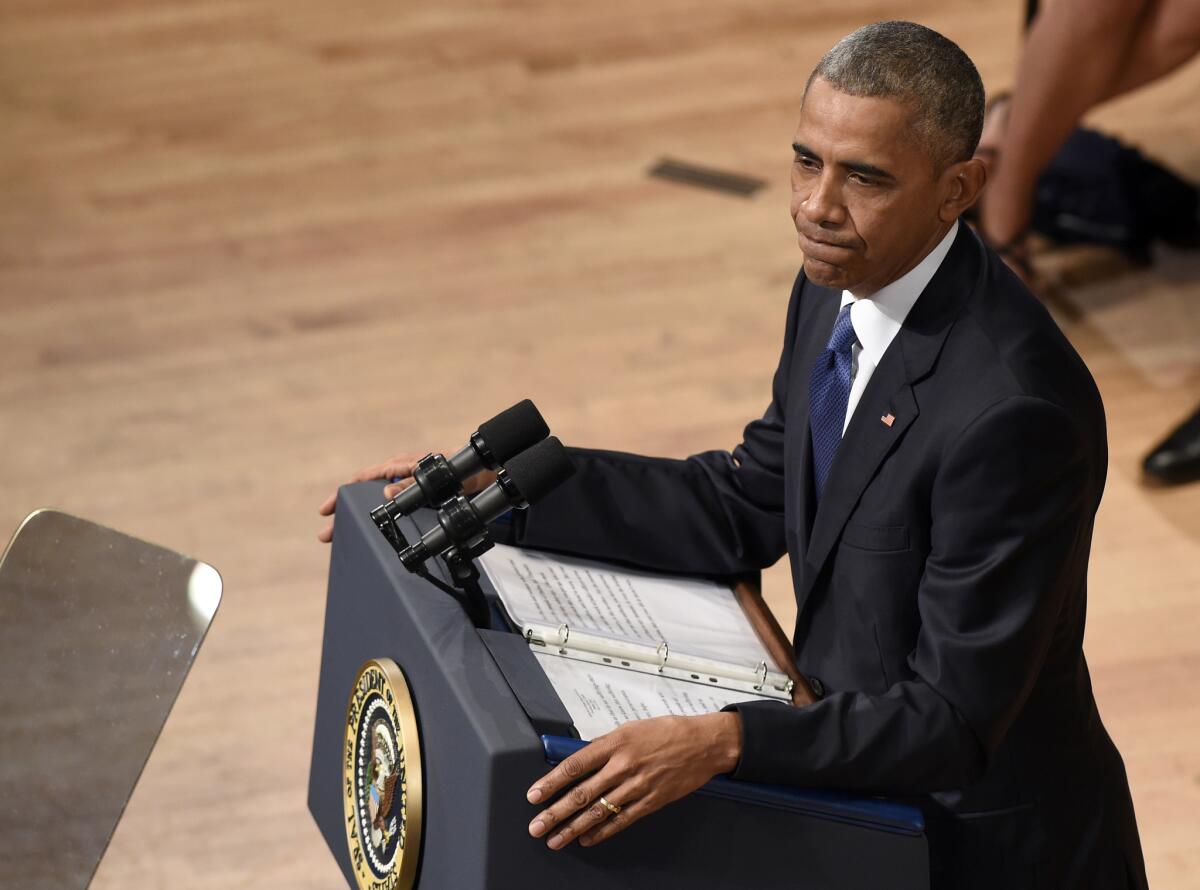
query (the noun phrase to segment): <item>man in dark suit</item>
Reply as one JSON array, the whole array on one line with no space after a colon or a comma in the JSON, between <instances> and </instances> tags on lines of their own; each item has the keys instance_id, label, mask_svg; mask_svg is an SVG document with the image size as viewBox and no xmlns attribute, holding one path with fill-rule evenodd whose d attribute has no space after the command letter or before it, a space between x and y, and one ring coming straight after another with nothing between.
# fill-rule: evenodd
<instances>
[{"instance_id":1,"label":"man in dark suit","mask_svg":"<svg viewBox=\"0 0 1200 890\"><path fill-rule=\"evenodd\" d=\"M763 701L736 704L718 714L633 721L600 738L535 782L528 799L544 807L529 828L556 849L575 839L596 844L724 771L749 780L911 795L926 811L936 885L959 888L1144 888L1143 864L1124 767L1097 714L1082 649L1088 555L1108 462L1101 397L1086 367L1038 301L957 218L978 199L986 174L973 155L983 118L983 88L974 66L956 45L922 26L893 21L860 29L826 53L807 84L794 146L792 212L805 260L793 290L770 406L731 453L714 450L680 461L574 448L576 477L514 523L516 543L667 570L726 575L761 569L788 553L797 596L796 661L820 698L805 708Z\"/></svg>"}]
</instances>

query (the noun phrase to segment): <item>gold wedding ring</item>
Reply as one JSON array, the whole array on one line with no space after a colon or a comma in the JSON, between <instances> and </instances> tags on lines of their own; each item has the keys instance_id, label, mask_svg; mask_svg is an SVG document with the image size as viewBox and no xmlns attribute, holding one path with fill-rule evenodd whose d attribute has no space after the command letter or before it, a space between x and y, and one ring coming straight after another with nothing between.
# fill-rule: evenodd
<instances>
[{"instance_id":1,"label":"gold wedding ring","mask_svg":"<svg viewBox=\"0 0 1200 890\"><path fill-rule=\"evenodd\" d=\"M615 805L609 802L602 796L601 796L598 801L604 806L614 815L620 813L621 809L621 806Z\"/></svg>"}]
</instances>

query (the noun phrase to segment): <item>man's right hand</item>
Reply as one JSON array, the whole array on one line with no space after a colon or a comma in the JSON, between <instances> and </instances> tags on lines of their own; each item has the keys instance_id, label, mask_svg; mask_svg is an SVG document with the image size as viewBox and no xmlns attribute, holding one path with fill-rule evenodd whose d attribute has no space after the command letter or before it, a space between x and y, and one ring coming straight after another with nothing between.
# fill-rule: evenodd
<instances>
[{"instance_id":1,"label":"man's right hand","mask_svg":"<svg viewBox=\"0 0 1200 890\"><path fill-rule=\"evenodd\" d=\"M404 452L381 463L361 469L350 478L347 484L376 479L394 479L399 480L384 487L384 497L389 500L414 483L411 476L417 464L428 452ZM462 487L464 494L474 494L496 480L495 471L485 470L465 480ZM336 507L337 489L319 506L318 513L322 516L333 516ZM333 532L333 518L317 533L318 540L324 543L331 543ZM443 450L443 454L452 454Z\"/></svg>"}]
</instances>

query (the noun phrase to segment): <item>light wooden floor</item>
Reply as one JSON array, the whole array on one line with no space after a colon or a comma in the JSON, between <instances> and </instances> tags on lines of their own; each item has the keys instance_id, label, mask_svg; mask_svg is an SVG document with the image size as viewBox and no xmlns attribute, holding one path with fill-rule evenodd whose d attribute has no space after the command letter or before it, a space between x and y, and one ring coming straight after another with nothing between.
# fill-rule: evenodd
<instances>
[{"instance_id":1,"label":"light wooden floor","mask_svg":"<svg viewBox=\"0 0 1200 890\"><path fill-rule=\"evenodd\" d=\"M991 89L1010 84L1021 3L945 2L613 0L598 4L495 0L400 3L377 0L0 0L0 492L0 529L12 529L30 508L53 504L213 562L227 582L224 605L101 869L96 887L337 888L341 880L304 806L328 550L315 542L317 503L352 470L400 449L458 445L477 421L526 394L534 398L565 442L676 455L733 444L743 423L764 408L797 254L786 210L788 147L801 84L821 51L853 27L877 17L913 17L945 32L972 54ZM1153 887L1200 888L1200 486L1151 492L1138 483L1139 456L1200 399L1200 259L1173 254L1152 270L1067 294L1080 317L1062 322L1098 377L1109 411L1112 463L1094 551L1088 650L1102 711L1129 767ZM1200 68L1193 66L1151 91L1103 111L1101 122L1200 180ZM764 177L772 185L750 201L646 179L643 172L663 154ZM769 574L769 596L789 625L786 569Z\"/></svg>"}]
</instances>

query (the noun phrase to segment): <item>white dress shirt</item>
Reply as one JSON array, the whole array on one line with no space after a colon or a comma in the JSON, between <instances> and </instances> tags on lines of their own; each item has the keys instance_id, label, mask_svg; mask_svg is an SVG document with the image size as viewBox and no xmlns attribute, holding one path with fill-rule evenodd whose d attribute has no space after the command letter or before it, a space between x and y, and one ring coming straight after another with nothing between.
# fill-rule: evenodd
<instances>
[{"instance_id":1,"label":"white dress shirt","mask_svg":"<svg viewBox=\"0 0 1200 890\"><path fill-rule=\"evenodd\" d=\"M944 237L913 269L868 297L857 299L848 291L843 291L839 309L851 303L850 317L858 342L852 348L851 386L843 428L843 436L856 407L873 373L916 301L946 257L958 231L957 220Z\"/></svg>"}]
</instances>

